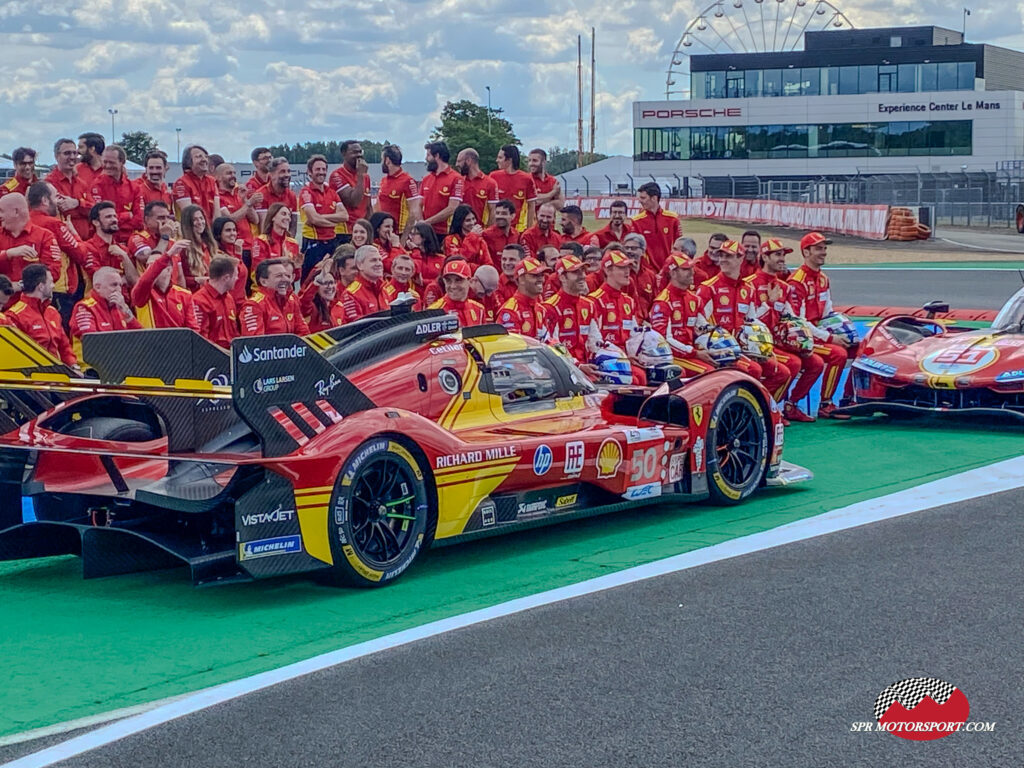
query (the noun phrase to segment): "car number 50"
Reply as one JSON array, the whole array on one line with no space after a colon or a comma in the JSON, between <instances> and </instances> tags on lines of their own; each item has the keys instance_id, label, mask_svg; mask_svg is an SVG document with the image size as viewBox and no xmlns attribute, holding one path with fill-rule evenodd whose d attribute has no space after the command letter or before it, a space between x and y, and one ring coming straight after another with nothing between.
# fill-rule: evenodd
<instances>
[{"instance_id":1,"label":"car number 50","mask_svg":"<svg viewBox=\"0 0 1024 768\"><path fill-rule=\"evenodd\" d=\"M630 482L636 482L640 480L648 480L654 477L657 467L657 449L652 447L645 450L638 450L633 453L631 459L631 471Z\"/></svg>"}]
</instances>

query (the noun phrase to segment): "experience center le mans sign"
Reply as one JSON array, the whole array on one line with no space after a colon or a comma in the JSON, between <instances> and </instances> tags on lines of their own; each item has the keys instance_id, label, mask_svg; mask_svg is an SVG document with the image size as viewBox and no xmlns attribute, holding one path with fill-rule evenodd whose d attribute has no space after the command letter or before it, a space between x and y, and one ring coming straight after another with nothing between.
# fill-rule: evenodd
<instances>
[{"instance_id":1,"label":"experience center le mans sign","mask_svg":"<svg viewBox=\"0 0 1024 768\"><path fill-rule=\"evenodd\" d=\"M878 112L884 114L907 113L944 112L962 112L980 110L998 110L1002 107L999 102L988 101L980 100L962 100L958 102L930 102L926 104L892 104L878 103Z\"/></svg>"}]
</instances>

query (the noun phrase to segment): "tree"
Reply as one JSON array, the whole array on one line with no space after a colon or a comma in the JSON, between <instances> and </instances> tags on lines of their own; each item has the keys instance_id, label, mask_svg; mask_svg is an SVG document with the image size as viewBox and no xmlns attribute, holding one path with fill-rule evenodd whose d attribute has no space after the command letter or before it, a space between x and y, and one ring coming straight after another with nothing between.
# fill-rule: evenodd
<instances>
[{"instance_id":1,"label":"tree","mask_svg":"<svg viewBox=\"0 0 1024 768\"><path fill-rule=\"evenodd\" d=\"M158 148L156 140L148 133L144 131L123 132L120 143L124 150L129 161L141 165L145 165L145 158L147 153Z\"/></svg>"},{"instance_id":2,"label":"tree","mask_svg":"<svg viewBox=\"0 0 1024 768\"><path fill-rule=\"evenodd\" d=\"M496 169L496 158L498 150L505 145L520 145L521 143L515 135L512 124L501 116L502 109L491 109L489 122L487 107L478 105L468 100L462 100L457 102L447 102L441 112L441 125L435 128L431 136L432 141L444 141L448 146L453 164L459 151L468 147L476 149L480 156L480 164L483 171L488 172Z\"/></svg>"},{"instance_id":3,"label":"tree","mask_svg":"<svg viewBox=\"0 0 1024 768\"><path fill-rule=\"evenodd\" d=\"M311 155L320 154L325 156L329 164L339 164L342 160L339 141L313 141L293 145L285 144L268 147L273 156L282 156L287 158L290 163L304 165ZM364 154L364 158L367 163L380 163L383 147L389 144L387 140L381 142L365 139L356 140L361 144Z\"/></svg>"},{"instance_id":4,"label":"tree","mask_svg":"<svg viewBox=\"0 0 1024 768\"><path fill-rule=\"evenodd\" d=\"M556 176L577 168L577 154L575 150L555 146L548 150L547 172ZM583 153L583 166L605 159L606 155L599 153Z\"/></svg>"}]
</instances>

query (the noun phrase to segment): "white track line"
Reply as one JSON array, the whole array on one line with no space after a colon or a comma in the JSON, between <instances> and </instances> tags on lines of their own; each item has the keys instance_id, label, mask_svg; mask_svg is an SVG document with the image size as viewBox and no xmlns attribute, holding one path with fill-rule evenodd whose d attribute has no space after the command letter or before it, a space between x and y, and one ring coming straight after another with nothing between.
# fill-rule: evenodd
<instances>
[{"instance_id":1,"label":"white track line","mask_svg":"<svg viewBox=\"0 0 1024 768\"><path fill-rule=\"evenodd\" d=\"M179 700L108 725L0 766L0 768L42 768L112 743L154 727L258 691L377 652L539 607L675 572L947 504L967 500L1024 486L1024 455L822 514L755 534L603 576L402 631L189 695Z\"/></svg>"},{"instance_id":2,"label":"white track line","mask_svg":"<svg viewBox=\"0 0 1024 768\"><path fill-rule=\"evenodd\" d=\"M974 245L958 241L945 237L936 238L950 244L957 246L980 251L1017 254L1024 255L1024 253L1020 250L1014 250Z\"/></svg>"}]
</instances>

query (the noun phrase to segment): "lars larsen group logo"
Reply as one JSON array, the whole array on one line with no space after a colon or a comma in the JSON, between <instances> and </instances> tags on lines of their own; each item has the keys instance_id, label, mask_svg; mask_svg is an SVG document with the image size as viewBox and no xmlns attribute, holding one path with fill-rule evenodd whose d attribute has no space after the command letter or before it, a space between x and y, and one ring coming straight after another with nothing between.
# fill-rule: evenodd
<instances>
[{"instance_id":1,"label":"lars larsen group logo","mask_svg":"<svg viewBox=\"0 0 1024 768\"><path fill-rule=\"evenodd\" d=\"M263 349L258 347L251 348L243 347L237 358L240 363L247 364L253 362L265 362L279 360L305 358L308 346L297 344L289 347Z\"/></svg>"},{"instance_id":2,"label":"lars larsen group logo","mask_svg":"<svg viewBox=\"0 0 1024 768\"><path fill-rule=\"evenodd\" d=\"M959 731L977 732L995 731L995 722L967 722L970 706L965 694L956 686L937 678L915 677L898 681L884 688L876 699L873 712L876 722L854 722L850 730L854 732L886 732L904 739L917 741L936 740Z\"/></svg>"}]
</instances>

